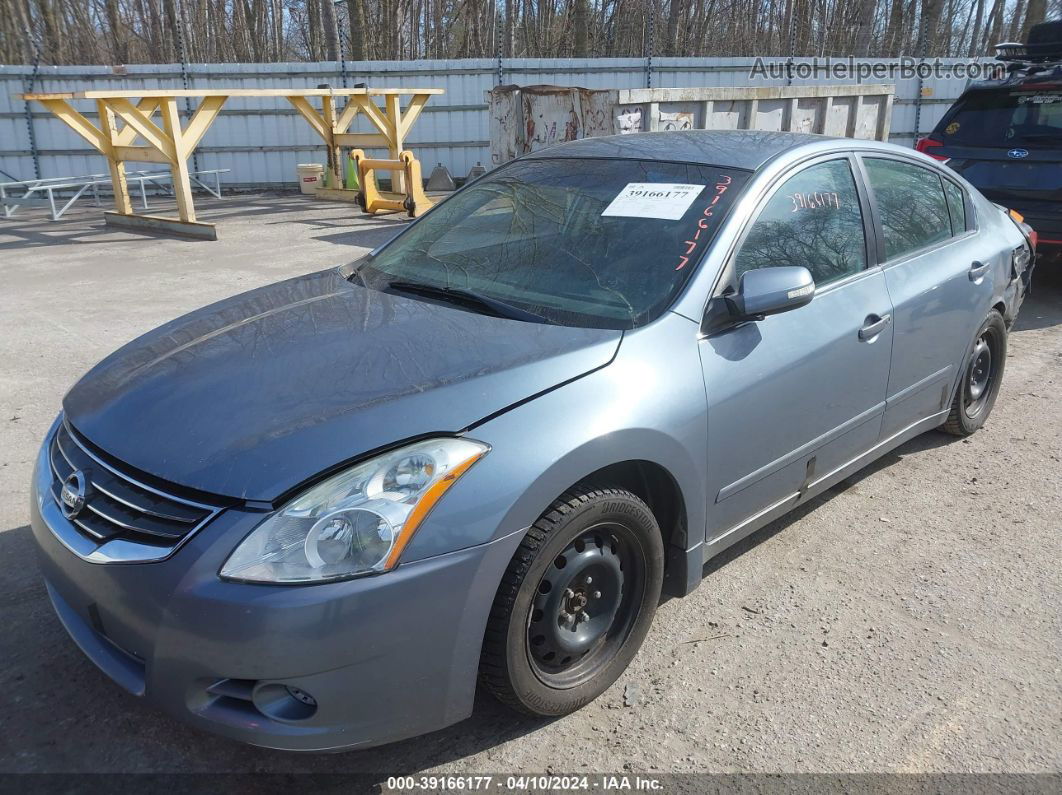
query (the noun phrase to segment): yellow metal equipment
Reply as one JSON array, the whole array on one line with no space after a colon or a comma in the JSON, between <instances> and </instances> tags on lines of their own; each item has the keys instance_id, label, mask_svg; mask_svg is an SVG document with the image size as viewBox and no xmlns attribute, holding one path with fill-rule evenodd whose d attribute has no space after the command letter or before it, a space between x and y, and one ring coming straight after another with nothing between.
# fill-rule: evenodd
<instances>
[{"instance_id":1,"label":"yellow metal equipment","mask_svg":"<svg viewBox=\"0 0 1062 795\"><path fill-rule=\"evenodd\" d=\"M26 93L21 98L40 102L108 159L115 197L115 211L106 213L107 224L167 231L201 238L216 239L214 225L196 221L187 161L229 97L285 97L324 142L327 149L329 184L338 187L343 181L340 148L350 146L387 148L392 158L399 158L404 149L405 138L430 96L443 93L443 89L410 89L328 88L322 89L105 90L58 93ZM170 166L179 219L134 214L125 177L125 162L158 162ZM193 117L182 127L177 99L187 97L202 97ZM70 104L71 100L94 100L99 119L95 124ZM373 133L349 133L350 126L360 112L377 131ZM399 104L403 96L410 98L404 110ZM320 112L311 103L311 99L320 99ZM337 107L337 99L344 98L346 103ZM153 119L158 113L161 124ZM375 99L382 98L382 107Z\"/></svg>"},{"instance_id":2,"label":"yellow metal equipment","mask_svg":"<svg viewBox=\"0 0 1062 795\"><path fill-rule=\"evenodd\" d=\"M350 155L356 165L360 185L358 203L366 213L373 214L380 211L397 212L406 211L411 218L417 217L432 207L433 203L424 192L419 162L410 151L401 151L397 160L383 159L368 159L362 149L353 149ZM392 175L392 192L380 191L375 175L376 170L390 171ZM405 190L396 192L395 187Z\"/></svg>"}]
</instances>

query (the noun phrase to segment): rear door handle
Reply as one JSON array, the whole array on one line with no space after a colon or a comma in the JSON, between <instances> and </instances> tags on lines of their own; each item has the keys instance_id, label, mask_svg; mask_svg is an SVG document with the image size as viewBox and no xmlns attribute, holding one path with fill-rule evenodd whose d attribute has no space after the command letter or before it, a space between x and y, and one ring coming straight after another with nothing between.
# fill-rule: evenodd
<instances>
[{"instance_id":1,"label":"rear door handle","mask_svg":"<svg viewBox=\"0 0 1062 795\"><path fill-rule=\"evenodd\" d=\"M990 266L990 263L982 263L978 261L974 261L971 266L969 272L969 278L971 281L975 281L983 276L988 270Z\"/></svg>"},{"instance_id":2,"label":"rear door handle","mask_svg":"<svg viewBox=\"0 0 1062 795\"><path fill-rule=\"evenodd\" d=\"M872 315L868 316L863 327L859 330L858 334L860 341L868 341L880 334L891 322L891 314L887 314L882 316Z\"/></svg>"}]
</instances>

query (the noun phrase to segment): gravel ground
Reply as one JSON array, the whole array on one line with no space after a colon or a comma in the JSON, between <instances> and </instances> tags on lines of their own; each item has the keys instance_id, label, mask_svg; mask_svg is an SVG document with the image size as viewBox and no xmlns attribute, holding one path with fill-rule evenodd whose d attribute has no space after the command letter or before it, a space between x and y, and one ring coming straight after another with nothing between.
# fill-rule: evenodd
<instances>
[{"instance_id":1,"label":"gravel ground","mask_svg":"<svg viewBox=\"0 0 1062 795\"><path fill-rule=\"evenodd\" d=\"M519 719L484 695L472 718L445 731L382 748L336 755L293 755L248 747L190 730L122 692L79 653L52 614L35 564L26 507L33 455L70 382L118 344L185 311L253 286L348 260L387 237L396 222L351 220L352 208L291 197L247 197L200 204L204 218L220 222L218 243L155 239L104 230L96 211L81 211L53 224L30 212L0 223L0 623L0 772L366 772L381 777L425 771L465 773L617 771L808 772L1056 772L1062 769L1062 462L1062 418L1057 397L1062 384L1062 279L1042 273L1010 339L1010 356L1000 397L987 428L962 442L935 432L917 438L706 567L704 583L689 597L664 602L639 657L609 692L576 714L552 722Z\"/></svg>"}]
</instances>

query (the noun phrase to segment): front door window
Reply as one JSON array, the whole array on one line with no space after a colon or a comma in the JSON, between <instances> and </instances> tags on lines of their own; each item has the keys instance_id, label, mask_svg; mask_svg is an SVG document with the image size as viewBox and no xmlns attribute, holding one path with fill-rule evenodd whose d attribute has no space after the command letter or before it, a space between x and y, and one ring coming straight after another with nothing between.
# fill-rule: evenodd
<instances>
[{"instance_id":1,"label":"front door window","mask_svg":"<svg viewBox=\"0 0 1062 795\"><path fill-rule=\"evenodd\" d=\"M837 159L811 166L790 177L768 200L738 252L735 262L736 275L755 268L779 266L805 266L811 273L818 287L861 271L866 267L865 234L861 209L854 178L847 160Z\"/></svg>"}]
</instances>

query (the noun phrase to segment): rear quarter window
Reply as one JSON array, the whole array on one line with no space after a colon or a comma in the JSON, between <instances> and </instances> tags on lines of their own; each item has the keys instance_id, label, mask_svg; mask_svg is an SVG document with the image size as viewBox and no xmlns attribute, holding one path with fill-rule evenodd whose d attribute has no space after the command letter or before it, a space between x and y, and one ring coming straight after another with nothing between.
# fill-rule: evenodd
<instances>
[{"instance_id":1,"label":"rear quarter window","mask_svg":"<svg viewBox=\"0 0 1062 795\"><path fill-rule=\"evenodd\" d=\"M946 201L950 216L952 234L956 236L964 233L968 229L966 214L964 192L959 186L949 180L943 180Z\"/></svg>"}]
</instances>

